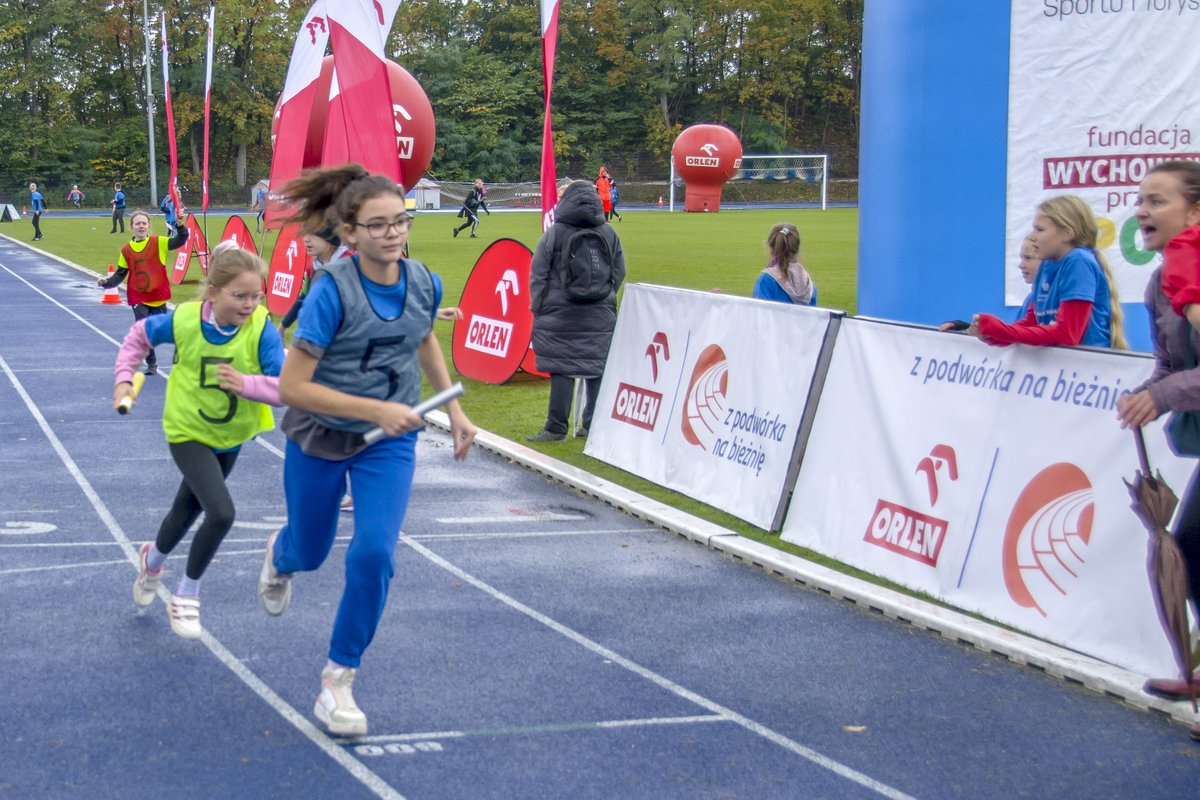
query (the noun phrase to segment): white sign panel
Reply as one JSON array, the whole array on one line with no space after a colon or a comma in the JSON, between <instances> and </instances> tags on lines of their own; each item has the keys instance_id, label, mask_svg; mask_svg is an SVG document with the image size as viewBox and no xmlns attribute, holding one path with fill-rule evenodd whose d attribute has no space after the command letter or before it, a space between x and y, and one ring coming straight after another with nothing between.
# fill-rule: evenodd
<instances>
[{"instance_id":1,"label":"white sign panel","mask_svg":"<svg viewBox=\"0 0 1200 800\"><path fill-rule=\"evenodd\" d=\"M1139 466L1133 434L1118 427L1115 400L1150 375L1150 357L1058 348L990 347L970 337L863 320L845 320L842 324L781 538L1025 631L1144 674L1171 675L1177 671L1156 614L1146 570L1148 534L1130 509L1130 496L1121 479L1131 479ZM1194 462L1172 456L1158 422L1144 431L1150 462L1179 494L1185 489Z\"/></svg>"},{"instance_id":2,"label":"white sign panel","mask_svg":"<svg viewBox=\"0 0 1200 800\"><path fill-rule=\"evenodd\" d=\"M1018 246L1029 230L1037 204L1051 196L1075 193L1089 202L1100 223L1100 246L1114 271L1123 301L1139 301L1155 255L1144 250L1133 214L1137 185L1152 165L1170 158L1200 159L1200 47L1195 46L1200 24L1200 0L1012 0L1008 141L1008 181L1005 280L1007 304L1019 305L1029 291L1016 269Z\"/></svg>"},{"instance_id":3,"label":"white sign panel","mask_svg":"<svg viewBox=\"0 0 1200 800\"><path fill-rule=\"evenodd\" d=\"M633 284L626 287L585 454L702 501L763 528L770 528L781 501L786 474L830 314L824 310L702 292Z\"/></svg>"}]
</instances>

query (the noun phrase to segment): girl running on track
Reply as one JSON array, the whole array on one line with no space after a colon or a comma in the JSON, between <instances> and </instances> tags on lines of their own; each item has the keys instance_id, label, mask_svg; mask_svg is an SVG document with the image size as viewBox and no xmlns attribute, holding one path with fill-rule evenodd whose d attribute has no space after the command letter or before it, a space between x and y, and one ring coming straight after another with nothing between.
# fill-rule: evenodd
<instances>
[{"instance_id":1,"label":"girl running on track","mask_svg":"<svg viewBox=\"0 0 1200 800\"><path fill-rule=\"evenodd\" d=\"M298 209L289 220L307 231L320 227L331 205L340 223L339 237L357 254L326 265L314 275L280 379L281 398L290 406L282 426L288 437L284 470L288 523L268 539L259 585L260 602L267 614L281 615L289 605L293 574L318 569L331 552L337 529L339 505L349 473L355 491L354 532L345 557L345 583L313 713L335 735L364 735L368 721L353 699L352 684L364 652L372 639L386 604L397 542L413 481L416 433L423 423L410 407L419 400L422 370L436 392L452 385L440 346L431 330L441 296L441 281L416 260L403 258L411 220L405 208L403 191L392 179L367 173L360 165L348 165L306 174L283 189L287 204ZM477 431L455 400L447 405L456 459L466 458ZM369 445L363 435L378 425L387 436Z\"/></svg>"},{"instance_id":2,"label":"girl running on track","mask_svg":"<svg viewBox=\"0 0 1200 800\"><path fill-rule=\"evenodd\" d=\"M236 511L225 482L237 459L240 446L260 432L274 428L272 412L266 404L278 405L278 377L284 358L282 343L261 302L268 269L260 258L225 241L213 249L203 301L182 303L174 311L138 320L130 330L118 354L115 371L114 408L130 393L131 379L142 358L156 344L175 344L176 360L168 380L162 423L171 454L184 478L153 543L140 547L139 570L133 589L134 602L142 608L151 605L159 585L163 564L201 513L205 515L190 548L185 574L167 605L172 631L184 638L200 638L202 631L199 616L199 581L233 523Z\"/></svg>"}]
</instances>

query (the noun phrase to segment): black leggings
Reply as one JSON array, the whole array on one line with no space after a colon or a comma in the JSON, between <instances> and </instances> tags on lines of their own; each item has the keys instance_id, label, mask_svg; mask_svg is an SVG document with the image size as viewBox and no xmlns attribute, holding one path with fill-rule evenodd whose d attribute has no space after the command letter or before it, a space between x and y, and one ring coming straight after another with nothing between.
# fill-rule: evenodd
<instances>
[{"instance_id":1,"label":"black leggings","mask_svg":"<svg viewBox=\"0 0 1200 800\"><path fill-rule=\"evenodd\" d=\"M1186 562L1191 597L1195 608L1200 611L1200 465L1192 475L1182 500L1176 517L1174 534Z\"/></svg>"},{"instance_id":2,"label":"black leggings","mask_svg":"<svg viewBox=\"0 0 1200 800\"><path fill-rule=\"evenodd\" d=\"M161 524L156 539L156 547L160 552L169 553L177 546L203 510L204 519L195 536L189 553L186 574L189 579L198 580L202 577L223 539L231 528L235 518L235 508L225 482L237 459L238 451L216 453L208 446L198 442L190 441L179 443L169 443L169 450L184 477L170 509Z\"/></svg>"}]
</instances>

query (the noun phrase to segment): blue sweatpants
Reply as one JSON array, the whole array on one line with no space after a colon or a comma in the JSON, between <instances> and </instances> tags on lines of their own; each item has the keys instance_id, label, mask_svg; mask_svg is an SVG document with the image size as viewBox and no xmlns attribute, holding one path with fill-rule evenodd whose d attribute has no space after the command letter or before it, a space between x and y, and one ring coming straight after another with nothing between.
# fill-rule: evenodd
<instances>
[{"instance_id":1,"label":"blue sweatpants","mask_svg":"<svg viewBox=\"0 0 1200 800\"><path fill-rule=\"evenodd\" d=\"M394 571L394 552L408 503L414 473L416 432L383 439L347 460L335 461L306 455L296 443L288 440L284 468L284 486L289 520L277 536L274 549L274 567L282 574L317 570L326 559L334 544L340 507L349 472L354 500L354 531L345 559L345 584L333 628L329 658L340 665L356 668L372 639L386 604L390 581Z\"/></svg>"}]
</instances>

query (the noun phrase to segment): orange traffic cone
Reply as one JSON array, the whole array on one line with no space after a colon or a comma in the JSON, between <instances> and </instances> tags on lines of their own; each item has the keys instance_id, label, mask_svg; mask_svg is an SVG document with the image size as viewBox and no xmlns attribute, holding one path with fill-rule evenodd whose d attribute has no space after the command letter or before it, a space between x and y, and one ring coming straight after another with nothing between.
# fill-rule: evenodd
<instances>
[{"instance_id":1,"label":"orange traffic cone","mask_svg":"<svg viewBox=\"0 0 1200 800\"><path fill-rule=\"evenodd\" d=\"M25 206L22 206L21 215L23 218L27 217L26 208Z\"/></svg>"},{"instance_id":2,"label":"orange traffic cone","mask_svg":"<svg viewBox=\"0 0 1200 800\"><path fill-rule=\"evenodd\" d=\"M104 304L121 304L121 299L117 287L105 288L101 303ZM111 279L115 271L114 267L111 263L108 267L108 274Z\"/></svg>"}]
</instances>

